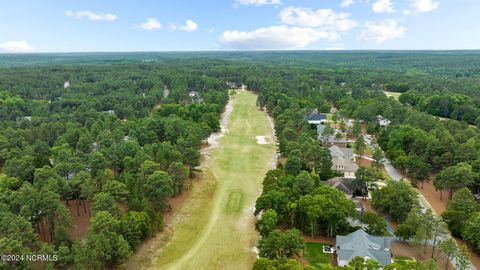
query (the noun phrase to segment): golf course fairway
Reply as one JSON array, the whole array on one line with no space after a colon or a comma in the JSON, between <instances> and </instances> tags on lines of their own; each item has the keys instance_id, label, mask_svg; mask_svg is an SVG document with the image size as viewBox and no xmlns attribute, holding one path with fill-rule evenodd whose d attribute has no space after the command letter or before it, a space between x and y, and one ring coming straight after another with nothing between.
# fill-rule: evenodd
<instances>
[{"instance_id":1,"label":"golf course fairway","mask_svg":"<svg viewBox=\"0 0 480 270\"><path fill-rule=\"evenodd\" d=\"M226 131L217 140L217 144L205 151L202 166L202 184L194 187L175 219L172 235L165 246L158 250L153 259L152 269L251 269L256 258L256 254L252 250L258 239L258 235L255 230L254 204L262 189L262 181L266 172L271 169L275 152L275 145L272 127L266 113L256 108L256 94L245 91L237 91L231 101L233 110L227 120ZM258 142L256 136L264 136L266 141Z\"/></svg>"}]
</instances>

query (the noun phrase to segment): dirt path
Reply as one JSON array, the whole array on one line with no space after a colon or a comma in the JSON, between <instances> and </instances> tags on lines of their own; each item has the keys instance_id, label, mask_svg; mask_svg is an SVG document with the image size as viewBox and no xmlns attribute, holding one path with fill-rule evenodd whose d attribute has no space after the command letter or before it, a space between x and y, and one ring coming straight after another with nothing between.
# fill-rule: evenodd
<instances>
[{"instance_id":1,"label":"dirt path","mask_svg":"<svg viewBox=\"0 0 480 270\"><path fill-rule=\"evenodd\" d=\"M157 249L150 248L150 269L251 269L256 256L253 250L258 237L254 227L255 219L253 215L254 204L262 189L261 183L264 175L272 166L272 161L275 155L275 142L272 128L266 114L256 107L256 96L252 93L244 91L237 91L232 106L227 106L226 115L231 117L224 117L222 123L227 125L222 128L222 134L216 134L208 140L211 146L203 151L202 176L202 185L194 185L188 196L169 226L162 241L158 241ZM257 144L256 136L264 136L266 144ZM129 268L134 269L143 268L137 264L129 264Z\"/></svg>"},{"instance_id":2,"label":"dirt path","mask_svg":"<svg viewBox=\"0 0 480 270\"><path fill-rule=\"evenodd\" d=\"M428 182L424 182L423 188L419 187L417 189L424 197L435 211L440 216L446 209L448 203L447 196L447 191L444 191L443 194L442 199L440 199L440 191L437 191L433 185L433 179ZM473 265L478 269L480 269L480 255L476 253L469 247L470 258ZM454 237L458 244L459 245L465 245L466 243L462 240L456 237Z\"/></svg>"}]
</instances>

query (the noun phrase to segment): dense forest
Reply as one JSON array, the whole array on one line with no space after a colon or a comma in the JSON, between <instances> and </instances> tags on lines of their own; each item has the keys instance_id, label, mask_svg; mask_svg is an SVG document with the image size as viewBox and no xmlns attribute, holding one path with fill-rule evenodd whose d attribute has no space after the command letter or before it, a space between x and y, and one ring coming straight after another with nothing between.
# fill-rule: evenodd
<instances>
[{"instance_id":1,"label":"dense forest","mask_svg":"<svg viewBox=\"0 0 480 270\"><path fill-rule=\"evenodd\" d=\"M3 169L0 192L2 254L28 254L39 251L59 255L54 267L65 268L72 264L77 269L101 269L115 265L127 257L142 241L162 228L162 213L169 208L167 199L180 193L190 184L189 179L199 161L199 150L203 140L211 133L219 130L219 116L228 99L227 85L220 79L205 76L195 64L159 66L135 64L106 65L8 69L1 69L0 116L0 165ZM85 235L76 234L72 217L88 216L92 218ZM6 268L28 268L33 266L25 262L2 262ZM195 92L195 97L188 96L188 92ZM73 213L67 209L73 204Z\"/></svg>"},{"instance_id":2,"label":"dense forest","mask_svg":"<svg viewBox=\"0 0 480 270\"><path fill-rule=\"evenodd\" d=\"M104 269L120 263L145 239L162 229L162 214L170 208L167 199L180 193L189 186L199 160L202 141L219 128L219 118L228 99L227 82L242 83L258 94L258 105L265 108L274 119L280 154L287 162L265 176L263 192L256 204L256 213L263 213L257 227L262 237L259 244L260 257L255 269L300 269L287 258L294 258L303 248L302 234L331 236L353 230L346 220L357 217L354 204L339 191L321 183L333 176L330 153L318 142L316 131L304 119L304 115L312 110L327 112L334 106L343 117L362 121L369 133L378 136L378 143L388 158L417 185L433 176L436 189L447 191L452 202L443 218L454 235L460 236L475 250L480 251L479 220L480 210L472 196L480 190L480 112L480 53L475 51L459 52L280 52L77 54L0 55L0 165L3 173L0 177L0 249L6 254L30 253L38 251L59 255L61 259L45 267L85 269ZM411 237L412 219L417 203L409 188L395 182L374 196L374 206L405 225L402 230L406 238ZM74 234L74 216L92 216L85 235ZM34 266L25 262L2 262L2 267L23 269ZM377 121L378 114L392 121L388 128L381 128ZM398 101L385 95L384 91L403 93ZM389 205L388 195L399 199L399 205ZM370 221L372 232L381 233L373 228L379 217L373 216Z\"/></svg>"}]
</instances>

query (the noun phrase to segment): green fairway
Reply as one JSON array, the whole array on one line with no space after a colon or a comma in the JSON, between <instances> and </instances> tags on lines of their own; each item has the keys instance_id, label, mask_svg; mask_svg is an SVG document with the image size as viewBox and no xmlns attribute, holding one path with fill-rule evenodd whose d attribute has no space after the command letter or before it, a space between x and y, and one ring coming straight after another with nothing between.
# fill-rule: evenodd
<instances>
[{"instance_id":1,"label":"green fairway","mask_svg":"<svg viewBox=\"0 0 480 270\"><path fill-rule=\"evenodd\" d=\"M238 90L233 101L233 111L228 122L226 135L220 138L218 147L210 149L208 153L209 158L202 164L204 169L203 175L210 188L195 188L176 217L177 223L172 225L173 232L168 243L155 254L153 268L158 269L251 269L257 255L251 251L258 238L254 227L255 221L253 214L253 209L256 198L260 195L262 187L261 182L266 172L272 168L272 159L275 153L275 146L272 128L265 113L256 107L256 96L252 93ZM255 136L265 136L268 144L258 144Z\"/></svg>"},{"instance_id":2,"label":"green fairway","mask_svg":"<svg viewBox=\"0 0 480 270\"><path fill-rule=\"evenodd\" d=\"M323 266L328 265L331 263L332 255L333 254L323 253L323 246L326 245L328 246L330 244L316 243L306 243L305 254L305 258L309 263L313 267L321 269L322 267Z\"/></svg>"}]
</instances>

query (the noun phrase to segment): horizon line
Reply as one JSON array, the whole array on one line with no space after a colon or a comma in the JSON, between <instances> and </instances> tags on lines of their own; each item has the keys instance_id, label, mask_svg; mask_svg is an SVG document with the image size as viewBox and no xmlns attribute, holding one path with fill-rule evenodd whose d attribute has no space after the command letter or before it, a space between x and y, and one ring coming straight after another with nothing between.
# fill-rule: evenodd
<instances>
[{"instance_id":1,"label":"horizon line","mask_svg":"<svg viewBox=\"0 0 480 270\"><path fill-rule=\"evenodd\" d=\"M214 53L250 52L414 52L459 51L480 51L480 48L476 49L290 49L278 49L280 50L272 49L264 49L252 50L135 50L127 51L129 50L121 51L56 51L34 52L0 52L0 55L18 55L53 54L85 54L90 53L94 54L103 53Z\"/></svg>"}]
</instances>

